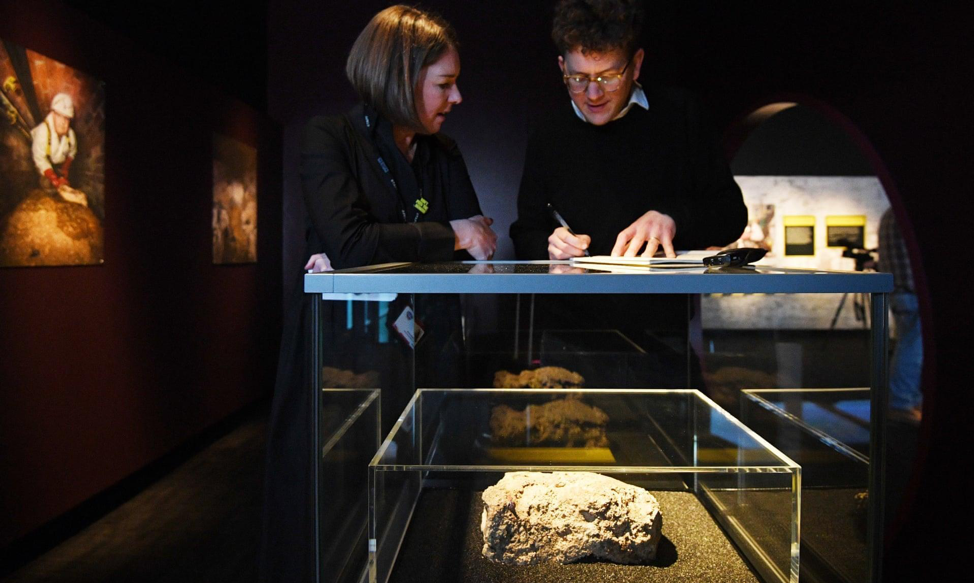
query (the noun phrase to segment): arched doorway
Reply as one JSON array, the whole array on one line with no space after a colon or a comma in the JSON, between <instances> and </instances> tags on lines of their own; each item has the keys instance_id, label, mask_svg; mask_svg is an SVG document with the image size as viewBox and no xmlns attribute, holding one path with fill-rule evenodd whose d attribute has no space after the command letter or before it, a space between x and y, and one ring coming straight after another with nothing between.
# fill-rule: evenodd
<instances>
[{"instance_id":1,"label":"arched doorway","mask_svg":"<svg viewBox=\"0 0 974 583\"><path fill-rule=\"evenodd\" d=\"M757 429L763 422L771 440L803 465L802 571L816 580L859 581L871 578L865 557L873 554L866 536L865 489L869 468L869 379L868 296L809 295L796 297L705 297L702 305L708 387L734 395L740 390L740 412ZM757 107L731 127L725 137L726 152L749 209L749 226L737 245L768 248L770 262L783 267L841 270L887 269L892 253L886 245L885 262L879 253L881 239L891 239L891 224L896 224L912 268L913 324L896 299L902 288L890 297L899 311L890 317L894 363L891 385L913 339L920 349L919 306L930 305L915 238L889 173L863 133L842 113L814 99L792 96ZM910 501L909 487L918 457L919 423L911 408L920 404L920 374L910 384L915 388L914 403L892 398L888 412L884 521L888 532ZM933 386L932 349L923 342L923 393ZM771 425L767 410L776 408L781 413ZM763 414L755 414L758 402L766 408ZM745 385L769 387L752 391ZM774 355L758 361L757 354Z\"/></svg>"}]
</instances>

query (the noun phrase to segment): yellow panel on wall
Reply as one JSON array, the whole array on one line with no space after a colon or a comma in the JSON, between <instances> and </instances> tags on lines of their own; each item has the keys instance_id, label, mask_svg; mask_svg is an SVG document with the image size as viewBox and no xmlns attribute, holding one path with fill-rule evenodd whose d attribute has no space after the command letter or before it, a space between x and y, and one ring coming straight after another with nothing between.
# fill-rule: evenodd
<instances>
[{"instance_id":1,"label":"yellow panel on wall","mask_svg":"<svg viewBox=\"0 0 974 583\"><path fill-rule=\"evenodd\" d=\"M837 215L835 216L826 216L826 226L854 226L865 227L866 223L866 215Z\"/></svg>"},{"instance_id":2,"label":"yellow panel on wall","mask_svg":"<svg viewBox=\"0 0 974 583\"><path fill-rule=\"evenodd\" d=\"M792 215L783 217L783 225L786 227L794 226L795 227L814 227L815 223L815 216L811 215Z\"/></svg>"}]
</instances>

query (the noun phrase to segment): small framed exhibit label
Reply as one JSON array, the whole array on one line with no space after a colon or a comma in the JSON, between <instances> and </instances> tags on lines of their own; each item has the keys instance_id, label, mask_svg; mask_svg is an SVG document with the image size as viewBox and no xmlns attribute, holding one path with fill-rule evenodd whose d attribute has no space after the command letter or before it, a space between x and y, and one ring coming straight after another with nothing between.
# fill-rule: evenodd
<instances>
[{"instance_id":1,"label":"small framed exhibit label","mask_svg":"<svg viewBox=\"0 0 974 583\"><path fill-rule=\"evenodd\" d=\"M815 217L810 215L783 216L783 223L785 231L785 256L810 256L815 255Z\"/></svg>"},{"instance_id":2,"label":"small framed exhibit label","mask_svg":"<svg viewBox=\"0 0 974 583\"><path fill-rule=\"evenodd\" d=\"M849 248L865 248L865 235L866 215L850 215L848 216L830 216L826 217L826 238L828 247Z\"/></svg>"}]
</instances>

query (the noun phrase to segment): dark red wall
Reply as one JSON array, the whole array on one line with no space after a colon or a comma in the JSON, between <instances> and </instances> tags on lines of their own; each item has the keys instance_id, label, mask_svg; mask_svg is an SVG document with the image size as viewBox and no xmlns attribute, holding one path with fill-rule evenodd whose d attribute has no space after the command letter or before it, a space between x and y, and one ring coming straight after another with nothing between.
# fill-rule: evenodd
<instances>
[{"instance_id":1,"label":"dark red wall","mask_svg":"<svg viewBox=\"0 0 974 583\"><path fill-rule=\"evenodd\" d=\"M280 332L281 180L279 127L257 111L212 90L207 82L142 51L137 45L76 12L52 1L0 1L0 37L104 80L106 89L105 262L99 267L0 268L0 547L11 542L135 472L271 390ZM216 267L211 263L212 135L216 131L258 149L258 264Z\"/></svg>"},{"instance_id":2,"label":"dark red wall","mask_svg":"<svg viewBox=\"0 0 974 583\"><path fill-rule=\"evenodd\" d=\"M891 526L886 557L888 581L916 571L934 577L947 567L939 560L962 547L966 525L966 487L956 483L957 461L969 466L972 451L960 446L974 417L969 358L965 356L973 320L967 262L957 256L969 248L974 187L974 113L968 87L973 86L972 11L962 3L901 6L874 2L695 2L666 0L647 2L644 76L690 89L705 97L719 129L728 129L756 108L796 94L825 105L848 121L864 147L871 152L909 239L914 241L920 281L927 292L922 308L928 350L924 386L926 394L923 458L917 470L913 504ZM465 100L452 113L443 130L459 140L486 213L495 216L502 237L513 215L527 132L545 110L565 100L549 35L552 2L520 2L428 0L422 4L439 11L459 29L463 70L458 83ZM344 59L357 33L386 2L372 0L326 4L310 0L270 3L268 111L284 125L285 253L288 284L300 268L303 212L297 184L297 142L302 122L314 112L340 113L355 101L343 73ZM499 254L510 253L510 241L500 241Z\"/></svg>"}]
</instances>

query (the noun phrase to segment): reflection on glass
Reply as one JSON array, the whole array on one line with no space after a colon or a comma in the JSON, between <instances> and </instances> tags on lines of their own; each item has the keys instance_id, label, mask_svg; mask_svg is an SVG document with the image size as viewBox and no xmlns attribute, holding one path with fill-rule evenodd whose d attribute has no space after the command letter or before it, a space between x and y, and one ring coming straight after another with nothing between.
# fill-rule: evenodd
<instances>
[{"instance_id":1,"label":"reflection on glass","mask_svg":"<svg viewBox=\"0 0 974 583\"><path fill-rule=\"evenodd\" d=\"M497 445L520 446L528 447L535 446L583 447L591 448L609 446L605 428L609 420L608 415L599 408L584 403L578 395L571 395L565 398L560 398L538 405L528 404L524 410L516 410L505 404L494 406L491 410L489 423L491 443Z\"/></svg>"},{"instance_id":2,"label":"reflection on glass","mask_svg":"<svg viewBox=\"0 0 974 583\"><path fill-rule=\"evenodd\" d=\"M549 268L549 273L556 274L581 274L586 272L586 270L578 267L573 266L569 264L562 264L552 263Z\"/></svg>"},{"instance_id":3,"label":"reflection on glass","mask_svg":"<svg viewBox=\"0 0 974 583\"><path fill-rule=\"evenodd\" d=\"M498 388L572 388L585 386L585 379L579 374L561 367L551 366L546 366L536 369L523 370L518 375L502 370L495 373L493 387Z\"/></svg>"},{"instance_id":4,"label":"reflection on glass","mask_svg":"<svg viewBox=\"0 0 974 583\"><path fill-rule=\"evenodd\" d=\"M378 388L379 384L379 375L377 371L371 370L360 373L356 373L353 371L326 366L322 368L322 381L321 383L324 388Z\"/></svg>"},{"instance_id":5,"label":"reflection on glass","mask_svg":"<svg viewBox=\"0 0 974 583\"><path fill-rule=\"evenodd\" d=\"M320 572L323 581L358 582L367 565L365 546L368 500L367 466L379 441L380 409L380 390L348 389L322 389L320 398L318 445L321 453L317 483L319 499L329 503L318 505L318 538L321 561Z\"/></svg>"},{"instance_id":6,"label":"reflection on glass","mask_svg":"<svg viewBox=\"0 0 974 583\"><path fill-rule=\"evenodd\" d=\"M868 389L798 389L794 390L745 390L742 394L742 420L802 466L803 483L802 552L802 571L811 577L848 582L864 582L870 580L866 532L868 504L870 399Z\"/></svg>"}]
</instances>

